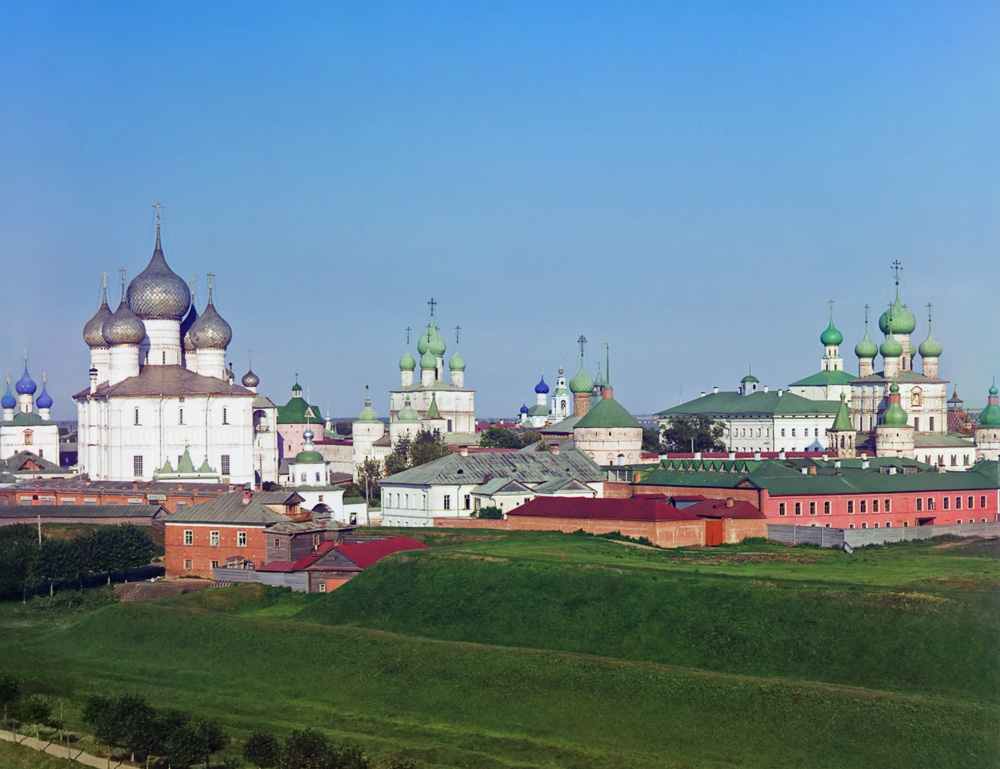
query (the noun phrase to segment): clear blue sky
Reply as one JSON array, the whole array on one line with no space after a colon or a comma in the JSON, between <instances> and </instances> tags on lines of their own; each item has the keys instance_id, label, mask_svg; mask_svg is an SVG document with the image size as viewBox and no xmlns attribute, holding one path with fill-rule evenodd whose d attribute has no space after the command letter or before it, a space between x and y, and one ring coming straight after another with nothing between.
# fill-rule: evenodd
<instances>
[{"instance_id":1,"label":"clear blue sky","mask_svg":"<svg viewBox=\"0 0 1000 769\"><path fill-rule=\"evenodd\" d=\"M337 416L357 413L370 383L376 409L385 416L407 327L426 323L426 299L434 295L446 339L458 323L480 416L510 415L531 396L542 365L549 380L562 359L574 374L579 334L591 340L586 359L592 375L608 341L617 398L634 413L656 411L717 385L731 390L748 367L773 389L818 370L828 299L833 298L850 370L866 303L880 313L892 296L890 261L903 260L903 297L919 319L916 343L925 338L925 303L935 304L935 336L944 348L940 369L969 403L980 404L1000 361L1000 265L1000 7L994 2L900 2L109 3L0 2L0 259L2 263L0 370L19 377L22 348L30 348L32 375L48 370L56 417L76 417L69 395L87 386L88 353L80 331L98 305L101 271L144 269L154 238L153 202L163 202L166 258L179 275L198 278L203 304L206 272L217 274L217 308L235 329L230 355L240 376L251 346L263 393L284 403L296 371L318 405Z\"/></svg>"}]
</instances>

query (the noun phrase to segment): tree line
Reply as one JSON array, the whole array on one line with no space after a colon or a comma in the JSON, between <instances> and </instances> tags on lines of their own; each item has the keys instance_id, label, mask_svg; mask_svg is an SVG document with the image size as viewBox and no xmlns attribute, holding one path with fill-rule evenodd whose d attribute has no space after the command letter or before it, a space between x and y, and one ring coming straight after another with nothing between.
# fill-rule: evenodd
<instances>
[{"instance_id":1,"label":"tree line","mask_svg":"<svg viewBox=\"0 0 1000 769\"><path fill-rule=\"evenodd\" d=\"M80 581L86 576L147 565L158 553L159 549L146 531L132 524L103 526L68 539L40 537L35 527L27 523L0 527L0 599L20 598L25 599L30 590L48 581L51 593L57 581Z\"/></svg>"}]
</instances>

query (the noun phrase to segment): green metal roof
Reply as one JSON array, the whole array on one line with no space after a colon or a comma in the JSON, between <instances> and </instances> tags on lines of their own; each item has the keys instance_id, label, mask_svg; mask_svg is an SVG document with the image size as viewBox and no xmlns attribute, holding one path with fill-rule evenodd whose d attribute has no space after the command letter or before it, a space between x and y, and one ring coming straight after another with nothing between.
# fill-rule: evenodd
<instances>
[{"instance_id":1,"label":"green metal roof","mask_svg":"<svg viewBox=\"0 0 1000 769\"><path fill-rule=\"evenodd\" d=\"M281 424L303 424L310 421L313 422L321 421L321 412L317 407L311 406L300 396L294 396L283 406L278 407L277 421Z\"/></svg>"},{"instance_id":2,"label":"green metal roof","mask_svg":"<svg viewBox=\"0 0 1000 769\"><path fill-rule=\"evenodd\" d=\"M383 488L396 484L425 486L433 484L478 485L494 477L514 478L522 483L540 483L557 478L571 477L585 483L603 481L606 475L591 459L576 449L559 453L531 451L486 453L476 453L465 456L455 453L387 477L380 482Z\"/></svg>"},{"instance_id":3,"label":"green metal roof","mask_svg":"<svg viewBox=\"0 0 1000 769\"><path fill-rule=\"evenodd\" d=\"M722 418L737 416L810 415L835 415L839 404L832 401L817 401L805 398L790 392L756 392L742 397L738 392L726 391L707 395L659 412L655 416L673 416L704 415Z\"/></svg>"},{"instance_id":4,"label":"green metal roof","mask_svg":"<svg viewBox=\"0 0 1000 769\"><path fill-rule=\"evenodd\" d=\"M845 395L842 393L839 407L831 429L837 431L853 431L853 426L850 417L850 412L846 402Z\"/></svg>"},{"instance_id":5,"label":"green metal roof","mask_svg":"<svg viewBox=\"0 0 1000 769\"><path fill-rule=\"evenodd\" d=\"M841 385L847 385L856 380L855 376L843 371L820 371L816 373L790 384L789 387L795 387Z\"/></svg>"},{"instance_id":6,"label":"green metal roof","mask_svg":"<svg viewBox=\"0 0 1000 769\"><path fill-rule=\"evenodd\" d=\"M916 432L914 436L914 444L915 448L970 448L974 446L974 441L945 433L928 433Z\"/></svg>"},{"instance_id":7,"label":"green metal roof","mask_svg":"<svg viewBox=\"0 0 1000 769\"><path fill-rule=\"evenodd\" d=\"M306 450L297 454L294 460L296 464L318 464L325 463L325 459L319 452L312 450Z\"/></svg>"},{"instance_id":8,"label":"green metal roof","mask_svg":"<svg viewBox=\"0 0 1000 769\"><path fill-rule=\"evenodd\" d=\"M23 427L30 427L52 425L56 425L56 422L49 420L45 420L35 413L26 413L18 412L9 420L0 423L7 425L11 425Z\"/></svg>"},{"instance_id":9,"label":"green metal roof","mask_svg":"<svg viewBox=\"0 0 1000 769\"><path fill-rule=\"evenodd\" d=\"M614 398L603 398L593 408L576 423L575 429L586 428L635 428L642 429L638 421L622 406Z\"/></svg>"},{"instance_id":10,"label":"green metal roof","mask_svg":"<svg viewBox=\"0 0 1000 769\"><path fill-rule=\"evenodd\" d=\"M432 399L427 412L427 419L440 419L441 415L436 401L436 394L432 394Z\"/></svg>"}]
</instances>

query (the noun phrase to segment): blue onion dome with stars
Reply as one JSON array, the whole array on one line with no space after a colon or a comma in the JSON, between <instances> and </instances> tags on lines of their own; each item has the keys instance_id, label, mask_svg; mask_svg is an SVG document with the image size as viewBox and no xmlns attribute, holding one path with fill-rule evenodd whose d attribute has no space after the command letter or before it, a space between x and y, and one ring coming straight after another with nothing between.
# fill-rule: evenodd
<instances>
[{"instance_id":1,"label":"blue onion dome with stars","mask_svg":"<svg viewBox=\"0 0 1000 769\"><path fill-rule=\"evenodd\" d=\"M111 317L111 312L107 302L106 288L102 290L102 299L101 304L94 316L85 324L83 332L84 339L87 345L92 348L99 347L103 347L107 345L103 335L103 327L106 320Z\"/></svg>"},{"instance_id":2,"label":"blue onion dome with stars","mask_svg":"<svg viewBox=\"0 0 1000 769\"><path fill-rule=\"evenodd\" d=\"M0 401L0 406L4 409L13 409L17 407L17 402L10 389L9 376L8 378L6 392Z\"/></svg>"},{"instance_id":3,"label":"blue onion dome with stars","mask_svg":"<svg viewBox=\"0 0 1000 769\"><path fill-rule=\"evenodd\" d=\"M544 380L544 374L539 382L534 389L537 394L546 394L550 392L549 387Z\"/></svg>"},{"instance_id":4,"label":"blue onion dome with stars","mask_svg":"<svg viewBox=\"0 0 1000 769\"><path fill-rule=\"evenodd\" d=\"M187 283L170 269L165 260L161 246L159 223L158 220L155 249L150 261L146 268L132 280L128 287L127 294L128 303L133 312L142 319L164 319L181 320L190 307L191 297Z\"/></svg>"},{"instance_id":5,"label":"blue onion dome with stars","mask_svg":"<svg viewBox=\"0 0 1000 769\"><path fill-rule=\"evenodd\" d=\"M214 306L213 293L210 286L208 303L204 311L192 325L190 332L193 343L196 349L225 349L232 340L232 328L219 314Z\"/></svg>"},{"instance_id":6,"label":"blue onion dome with stars","mask_svg":"<svg viewBox=\"0 0 1000 769\"><path fill-rule=\"evenodd\" d=\"M43 388L41 393L37 399L36 404L39 409L50 409L53 404L53 400L47 392L47 388L44 379L44 374L43 377Z\"/></svg>"},{"instance_id":7,"label":"blue onion dome with stars","mask_svg":"<svg viewBox=\"0 0 1000 769\"><path fill-rule=\"evenodd\" d=\"M33 379L30 376L27 369L27 363L25 363L24 373L15 386L16 392L23 395L32 395L37 391L37 386Z\"/></svg>"}]
</instances>

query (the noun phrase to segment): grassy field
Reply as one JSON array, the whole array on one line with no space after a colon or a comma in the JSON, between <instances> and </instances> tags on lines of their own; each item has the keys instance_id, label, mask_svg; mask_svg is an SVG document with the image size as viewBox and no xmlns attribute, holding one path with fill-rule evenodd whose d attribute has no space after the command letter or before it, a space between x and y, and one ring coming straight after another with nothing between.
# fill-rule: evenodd
<instances>
[{"instance_id":1,"label":"grassy field","mask_svg":"<svg viewBox=\"0 0 1000 769\"><path fill-rule=\"evenodd\" d=\"M422 532L435 549L388 558L332 595L304 596L250 585L140 604L86 605L31 603L0 606L0 658L34 690L68 699L68 725L80 728L75 707L86 694L136 689L158 705L219 717L240 738L261 725L282 733L313 725L338 740L360 744L377 757L401 752L434 767L771 767L995 767L1000 765L1000 658L997 653L1000 564L995 544L935 546L925 543L844 553L758 543L706 551L656 551L573 535Z\"/></svg>"}]
</instances>

